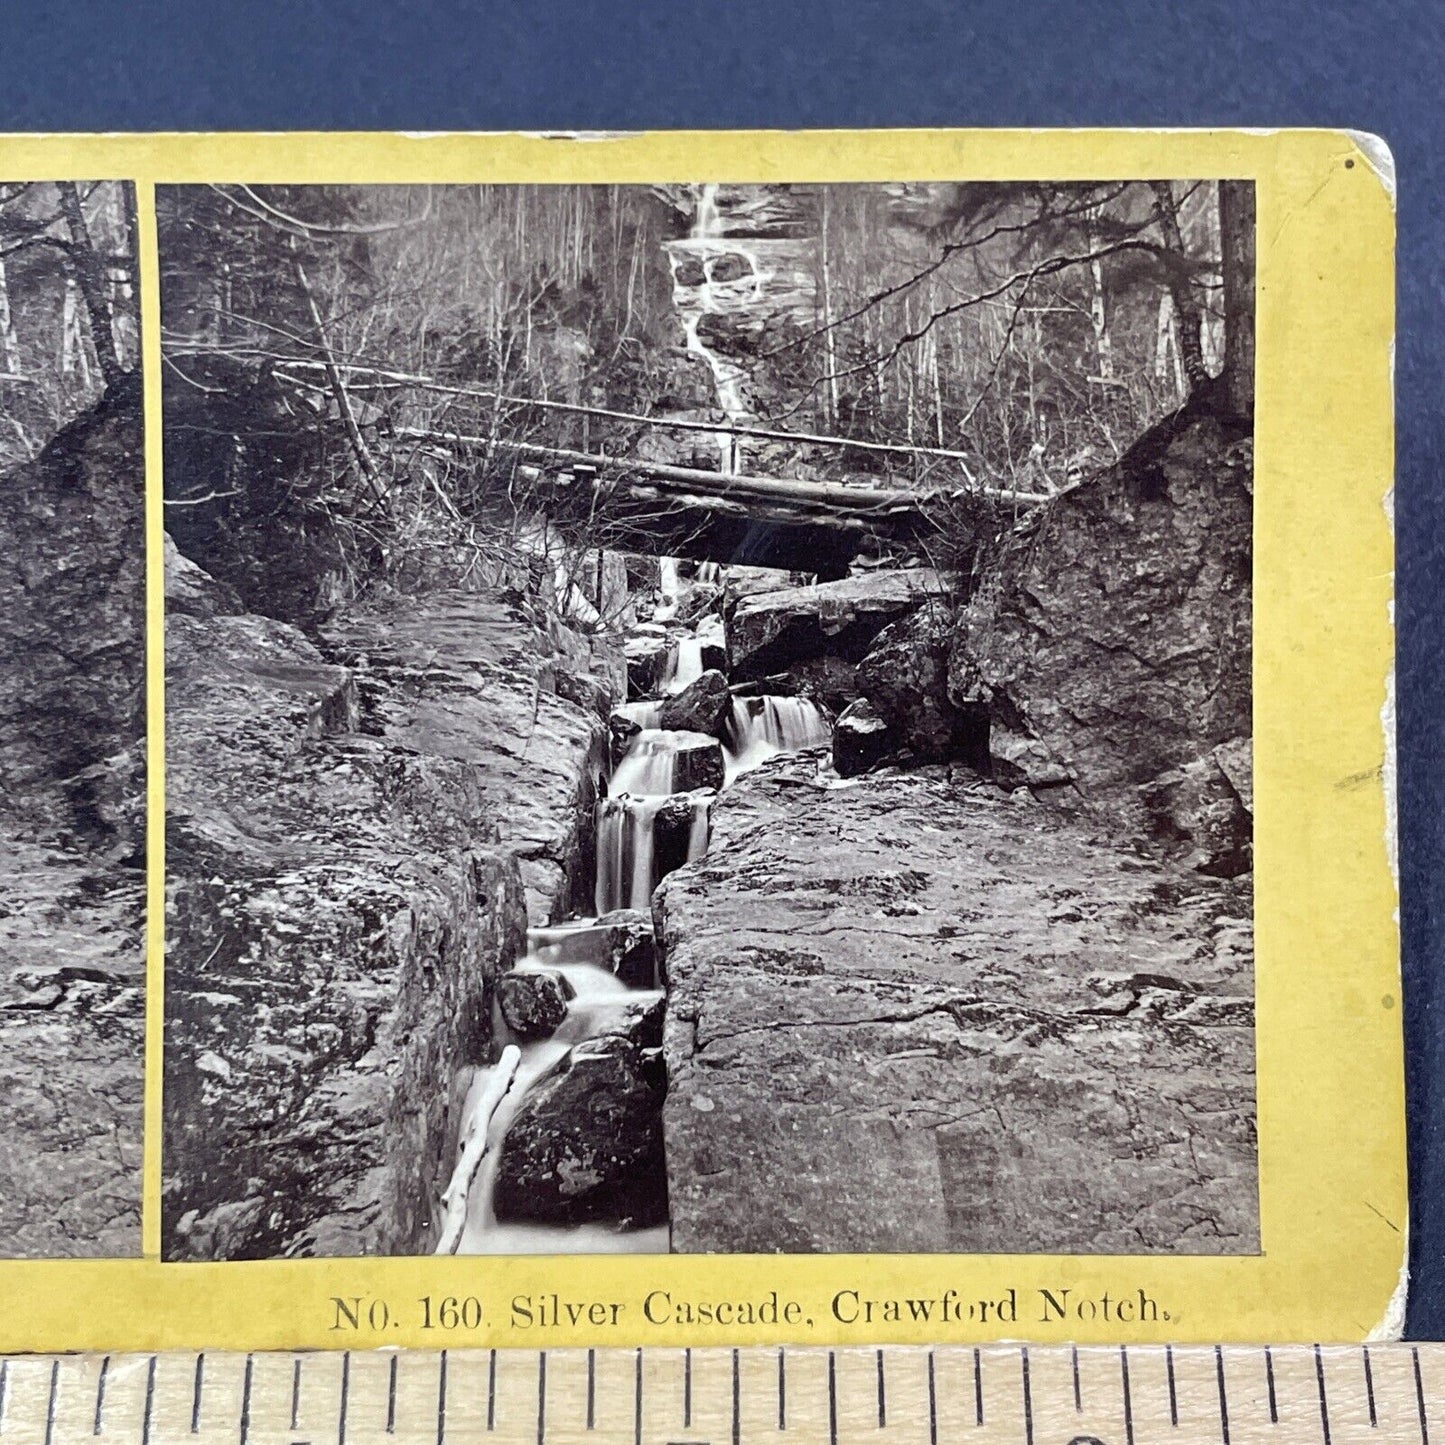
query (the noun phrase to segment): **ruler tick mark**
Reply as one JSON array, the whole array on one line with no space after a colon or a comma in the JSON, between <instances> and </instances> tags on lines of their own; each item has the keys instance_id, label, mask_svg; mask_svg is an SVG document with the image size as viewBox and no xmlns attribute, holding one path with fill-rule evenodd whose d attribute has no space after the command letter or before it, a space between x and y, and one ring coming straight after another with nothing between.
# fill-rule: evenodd
<instances>
[{"instance_id":1,"label":"ruler tick mark","mask_svg":"<svg viewBox=\"0 0 1445 1445\"><path fill-rule=\"evenodd\" d=\"M643 1354L641 1348L637 1348L635 1355L634 1388L634 1445L642 1445L643 1405Z\"/></svg>"},{"instance_id":2,"label":"ruler tick mark","mask_svg":"<svg viewBox=\"0 0 1445 1445\"><path fill-rule=\"evenodd\" d=\"M3 1429L5 1408L7 1396L8 1374L8 1360L0 1359L0 1429Z\"/></svg>"},{"instance_id":3,"label":"ruler tick mark","mask_svg":"<svg viewBox=\"0 0 1445 1445\"><path fill-rule=\"evenodd\" d=\"M1429 1445L1429 1435L1418 1348L1411 1348L1418 1416L1422 1445Z\"/></svg>"},{"instance_id":4,"label":"ruler tick mark","mask_svg":"<svg viewBox=\"0 0 1445 1445\"><path fill-rule=\"evenodd\" d=\"M684 1353L684 1384L683 1407L683 1423L685 1429L690 1428L692 1412L692 1354L690 1348L685 1348Z\"/></svg>"},{"instance_id":5,"label":"ruler tick mark","mask_svg":"<svg viewBox=\"0 0 1445 1445\"><path fill-rule=\"evenodd\" d=\"M205 1352L198 1352L193 1378L193 1394L190 1427L190 1433L195 1434L199 1432L204 1386Z\"/></svg>"},{"instance_id":6,"label":"ruler tick mark","mask_svg":"<svg viewBox=\"0 0 1445 1445\"><path fill-rule=\"evenodd\" d=\"M302 1362L299 1356L294 1359L293 1363L290 1420L289 1428L293 1432L297 1431L298 1425L301 1375Z\"/></svg>"},{"instance_id":7,"label":"ruler tick mark","mask_svg":"<svg viewBox=\"0 0 1445 1445\"><path fill-rule=\"evenodd\" d=\"M778 1428L780 1432L785 1431L787 1427L786 1422L786 1356L784 1350L780 1348L777 1355L778 1419Z\"/></svg>"},{"instance_id":8,"label":"ruler tick mark","mask_svg":"<svg viewBox=\"0 0 1445 1445\"><path fill-rule=\"evenodd\" d=\"M877 1398L878 1426L881 1429L886 1427L886 1393L884 1351L880 1348L876 1352Z\"/></svg>"},{"instance_id":9,"label":"ruler tick mark","mask_svg":"<svg viewBox=\"0 0 1445 1445\"><path fill-rule=\"evenodd\" d=\"M1134 1445L1134 1430L1129 1365L1126 1347L1120 1346L1121 1379L1124 1411L1126 1445Z\"/></svg>"},{"instance_id":10,"label":"ruler tick mark","mask_svg":"<svg viewBox=\"0 0 1445 1445\"><path fill-rule=\"evenodd\" d=\"M1265 1346L1265 1359L1268 1401L1271 1425L1278 1424L1278 1413L1274 1371L1271 1347Z\"/></svg>"},{"instance_id":11,"label":"ruler tick mark","mask_svg":"<svg viewBox=\"0 0 1445 1445\"><path fill-rule=\"evenodd\" d=\"M1034 1437L1029 1355L1027 1346L1021 1349L1021 1378L1022 1386L1026 1445L1033 1445Z\"/></svg>"},{"instance_id":12,"label":"ruler tick mark","mask_svg":"<svg viewBox=\"0 0 1445 1445\"><path fill-rule=\"evenodd\" d=\"M142 1430L142 1445L150 1445L154 1415L154 1401L157 1358L153 1353L148 1360Z\"/></svg>"},{"instance_id":13,"label":"ruler tick mark","mask_svg":"<svg viewBox=\"0 0 1445 1445\"><path fill-rule=\"evenodd\" d=\"M1316 1344L1313 1351L1318 1391L1322 1433L1324 1445L1330 1445L1331 1435L1322 1355L1320 1346Z\"/></svg>"},{"instance_id":14,"label":"ruler tick mark","mask_svg":"<svg viewBox=\"0 0 1445 1445\"><path fill-rule=\"evenodd\" d=\"M102 1360L97 1384L96 1403L93 1424L93 1435L98 1436L102 1433L105 1397L110 1360L110 1356L106 1355Z\"/></svg>"},{"instance_id":15,"label":"ruler tick mark","mask_svg":"<svg viewBox=\"0 0 1445 1445\"><path fill-rule=\"evenodd\" d=\"M437 1410L437 1445L443 1445L445 1437L446 1421L448 1362L448 1350L442 1349L440 1353ZM545 1378L545 1351L541 1357L543 1378Z\"/></svg>"},{"instance_id":16,"label":"ruler tick mark","mask_svg":"<svg viewBox=\"0 0 1445 1445\"><path fill-rule=\"evenodd\" d=\"M398 1356L394 1353L389 1361L386 1433L395 1434L397 1381L398 1367Z\"/></svg>"},{"instance_id":17,"label":"ruler tick mark","mask_svg":"<svg viewBox=\"0 0 1445 1445\"><path fill-rule=\"evenodd\" d=\"M1221 1436L1223 1445L1230 1445L1230 1436L1224 1362L1221 1347L1215 1346L1216 1371L1221 1425ZM1272 1362L1271 1364L1271 1383L1272 1381Z\"/></svg>"},{"instance_id":18,"label":"ruler tick mark","mask_svg":"<svg viewBox=\"0 0 1445 1445\"><path fill-rule=\"evenodd\" d=\"M486 1430L491 1431L495 1429L496 1409L496 1373L497 1359L496 1350L492 1349L490 1353L488 1375L488 1394Z\"/></svg>"},{"instance_id":19,"label":"ruler tick mark","mask_svg":"<svg viewBox=\"0 0 1445 1445\"><path fill-rule=\"evenodd\" d=\"M1078 1350L1076 1346L1071 1348L1071 1356L1073 1395L1076 1413L1082 1412L1081 1389Z\"/></svg>"},{"instance_id":20,"label":"ruler tick mark","mask_svg":"<svg viewBox=\"0 0 1445 1445\"><path fill-rule=\"evenodd\" d=\"M253 1369L253 1355L247 1354L244 1367L241 1414L239 1425L239 1435L240 1445L246 1445L249 1437L251 1396ZM344 1445L344 1433L339 1436L339 1445Z\"/></svg>"},{"instance_id":21,"label":"ruler tick mark","mask_svg":"<svg viewBox=\"0 0 1445 1445\"><path fill-rule=\"evenodd\" d=\"M740 1361L739 1350L734 1348L732 1352L731 1367L731 1431L732 1445L740 1445Z\"/></svg>"},{"instance_id":22,"label":"ruler tick mark","mask_svg":"<svg viewBox=\"0 0 1445 1445\"><path fill-rule=\"evenodd\" d=\"M338 1409L337 1445L345 1445L349 1395L351 1355L349 1351L343 1351L342 1370Z\"/></svg>"},{"instance_id":23,"label":"ruler tick mark","mask_svg":"<svg viewBox=\"0 0 1445 1445\"><path fill-rule=\"evenodd\" d=\"M590 1431L595 1428L595 1349L589 1348L587 1355L587 1366L588 1370L586 1402L586 1429Z\"/></svg>"},{"instance_id":24,"label":"ruler tick mark","mask_svg":"<svg viewBox=\"0 0 1445 1445\"><path fill-rule=\"evenodd\" d=\"M976 1425L981 1428L984 1423L984 1406L981 1361L981 1351L976 1346L973 1351Z\"/></svg>"},{"instance_id":25,"label":"ruler tick mark","mask_svg":"<svg viewBox=\"0 0 1445 1445\"><path fill-rule=\"evenodd\" d=\"M829 1412L829 1433L830 1445L838 1445L837 1421L836 1360L834 1351L830 1350L828 1354L828 1390Z\"/></svg>"},{"instance_id":26,"label":"ruler tick mark","mask_svg":"<svg viewBox=\"0 0 1445 1445\"><path fill-rule=\"evenodd\" d=\"M46 1421L44 1437L45 1445L52 1445L58 1388L59 1358L52 1361L49 1383ZM152 1355L152 1369L154 1360Z\"/></svg>"},{"instance_id":27,"label":"ruler tick mark","mask_svg":"<svg viewBox=\"0 0 1445 1445\"><path fill-rule=\"evenodd\" d=\"M935 1355L931 1349L928 1355L927 1370L929 1421L929 1433L930 1445L937 1445L937 1411L935 1365Z\"/></svg>"},{"instance_id":28,"label":"ruler tick mark","mask_svg":"<svg viewBox=\"0 0 1445 1445\"><path fill-rule=\"evenodd\" d=\"M1369 1346L1364 1346L1363 1351L1363 1367L1367 1398L1369 1423L1372 1429L1377 1427L1378 1423L1374 1391L1372 1366Z\"/></svg>"},{"instance_id":29,"label":"ruler tick mark","mask_svg":"<svg viewBox=\"0 0 1445 1445\"><path fill-rule=\"evenodd\" d=\"M1168 1387L1171 1426L1177 1428L1179 1422L1178 1413L1177 1392L1172 1345L1166 1345L1166 1371Z\"/></svg>"},{"instance_id":30,"label":"ruler tick mark","mask_svg":"<svg viewBox=\"0 0 1445 1445\"><path fill-rule=\"evenodd\" d=\"M542 1445L545 1438L546 1390L547 1356L546 1350L539 1351L538 1364L537 1436L538 1445Z\"/></svg>"}]
</instances>

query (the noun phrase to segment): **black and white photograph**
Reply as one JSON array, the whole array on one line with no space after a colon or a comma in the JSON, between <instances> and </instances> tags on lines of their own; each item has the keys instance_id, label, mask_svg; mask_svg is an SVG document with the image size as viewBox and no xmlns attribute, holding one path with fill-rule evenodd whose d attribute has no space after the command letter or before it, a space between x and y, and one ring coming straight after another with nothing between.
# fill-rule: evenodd
<instances>
[{"instance_id":1,"label":"black and white photograph","mask_svg":"<svg viewBox=\"0 0 1445 1445\"><path fill-rule=\"evenodd\" d=\"M1253 182L1176 180L601 185L164 185L157 188L164 430L167 877L162 1252L168 1261L437 1254L893 1253L1220 1256L1260 1252L1255 1081L1251 670L1255 257ZM49 307L46 396L69 417L68 467L124 393L123 238L106 235L98 288L72 234L22 263L10 254L58 198L0 188L1 359ZM87 909L132 865L115 769L120 697L106 689L84 739L12 721L6 752L30 742L87 837ZM27 412L1 440L20 476L45 477L47 422ZM0 1014L0 1028L65 1027L78 982L54 980L63 1001Z\"/></svg>"},{"instance_id":2,"label":"black and white photograph","mask_svg":"<svg viewBox=\"0 0 1445 1445\"><path fill-rule=\"evenodd\" d=\"M0 583L0 1130L0 1258L131 1257L140 1255L144 1070L145 732L144 491L135 194L129 182L0 181L0 540L7 560Z\"/></svg>"}]
</instances>

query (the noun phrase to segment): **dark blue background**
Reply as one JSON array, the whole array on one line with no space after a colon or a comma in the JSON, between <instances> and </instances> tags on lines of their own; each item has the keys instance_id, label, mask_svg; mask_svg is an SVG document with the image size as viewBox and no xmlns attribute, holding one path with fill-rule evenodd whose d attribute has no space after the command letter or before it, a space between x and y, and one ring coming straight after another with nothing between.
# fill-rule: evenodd
<instances>
[{"instance_id":1,"label":"dark blue background","mask_svg":"<svg viewBox=\"0 0 1445 1445\"><path fill-rule=\"evenodd\" d=\"M11 6L0 30L0 128L9 130L295 128L517 129L929 125L1330 125L1374 130L1388 139L1398 161L1400 206L1399 457L1398 507L1402 870L1413 1190L1411 1335L1445 1339L1445 1006L1438 973L1445 954L1445 686L1445 494L1442 490L1442 221L1445 13L1436 5L1303 4L1293 0L1192 0L1191 4L996 0L986 5L867 0L825 6L809 0L654 0L650 3L526 0L504 5L418 0L146 0L142 2Z\"/></svg>"}]
</instances>

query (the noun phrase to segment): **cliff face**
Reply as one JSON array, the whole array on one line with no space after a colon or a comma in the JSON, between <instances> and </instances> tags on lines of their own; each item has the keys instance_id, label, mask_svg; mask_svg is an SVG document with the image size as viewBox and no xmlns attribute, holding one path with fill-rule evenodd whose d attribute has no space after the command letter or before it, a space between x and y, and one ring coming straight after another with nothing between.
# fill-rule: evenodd
<instances>
[{"instance_id":1,"label":"cliff face","mask_svg":"<svg viewBox=\"0 0 1445 1445\"><path fill-rule=\"evenodd\" d=\"M673 1247L678 1250L1247 1253L1258 1246L1250 864L1250 442L1201 406L1164 423L1115 466L1048 503L1016 528L978 546L971 578L901 597L856 634L862 596L887 598L904 573L742 599L729 619L729 655L744 676L802 672L828 658L856 693L834 736L840 782L805 757L740 777L713 807L709 856L665 878L653 905L667 987L665 1135Z\"/></svg>"},{"instance_id":2,"label":"cliff face","mask_svg":"<svg viewBox=\"0 0 1445 1445\"><path fill-rule=\"evenodd\" d=\"M1256 1248L1252 952L1247 888L1145 861L1028 798L939 767L872 775L841 787L818 786L810 766L777 762L735 784L715 805L709 857L666 878L653 901L667 978L665 1134L673 1248L679 1251L1230 1253Z\"/></svg>"},{"instance_id":3,"label":"cliff face","mask_svg":"<svg viewBox=\"0 0 1445 1445\"><path fill-rule=\"evenodd\" d=\"M1252 447L1237 429L1207 414L1185 412L1156 428L1115 466L1056 498L979 555L976 592L959 617L950 657L948 693L957 707L988 705L992 759L1002 778L1069 792L1129 833L1142 833L1215 873L1247 872L1250 794Z\"/></svg>"},{"instance_id":4,"label":"cliff face","mask_svg":"<svg viewBox=\"0 0 1445 1445\"><path fill-rule=\"evenodd\" d=\"M140 1251L144 980L144 585L142 428L139 380L128 378L62 431L35 459L0 478L0 532L8 553L0 590L0 849L6 861L0 885L0 1123L7 1143L0 1153L0 1253L28 1256L132 1256Z\"/></svg>"},{"instance_id":5,"label":"cliff face","mask_svg":"<svg viewBox=\"0 0 1445 1445\"><path fill-rule=\"evenodd\" d=\"M492 983L522 949L529 905L540 923L572 888L580 816L590 805L614 667L580 665L587 646L571 635L548 638L502 601L449 593L347 613L324 638L330 659L287 623L218 611L228 600L189 573L174 580L211 616L173 615L168 628L170 778L165 1227L168 1258L415 1252L433 1246L431 1207L451 1169L467 1070L490 1060ZM555 691L563 672L594 681L597 697L574 703Z\"/></svg>"}]
</instances>

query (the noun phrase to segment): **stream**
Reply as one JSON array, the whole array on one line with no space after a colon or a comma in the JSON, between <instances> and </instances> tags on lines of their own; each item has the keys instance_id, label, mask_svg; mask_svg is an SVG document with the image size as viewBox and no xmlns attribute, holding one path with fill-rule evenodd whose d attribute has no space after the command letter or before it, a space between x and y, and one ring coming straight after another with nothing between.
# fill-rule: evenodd
<instances>
[{"instance_id":1,"label":"stream","mask_svg":"<svg viewBox=\"0 0 1445 1445\"><path fill-rule=\"evenodd\" d=\"M559 975L568 998L563 1019L546 1038L522 1038L510 1028L499 1003L492 1004L496 1052L515 1044L521 1053L516 1075L487 1127L487 1146L469 1193L459 1253L667 1252L669 1225L629 1228L617 1221L561 1224L498 1218L496 1204L506 1136L528 1100L602 1039L622 1033L664 994L655 976L648 987L628 986L611 972L613 928L605 919L622 909L650 915L652 893L666 873L706 856L711 809L719 790L780 752L827 745L831 723L808 698L736 695L707 733L662 726L667 699L680 698L705 672L704 657L726 651L720 603L685 631L676 624L691 585L722 583L725 571L712 563L695 564L686 580L675 557L662 557L649 627L673 633L665 673L655 695L615 706L612 720L632 733L595 809L595 915L529 931L527 951L513 972ZM778 270L768 251L790 244L728 237L718 201L718 185L697 185L693 223L688 237L666 243L687 351L703 359L713 377L719 410L729 425L751 420L742 367L709 343L708 319L755 308ZM464 1140L488 1098L493 1069L478 1069L468 1088L458 1135ZM714 433L721 472L737 472L742 461L739 439L729 431Z\"/></svg>"},{"instance_id":2,"label":"stream","mask_svg":"<svg viewBox=\"0 0 1445 1445\"><path fill-rule=\"evenodd\" d=\"M651 988L629 987L606 968L612 929L600 919L620 908L649 912L652 892L669 871L705 856L716 787L679 788L684 758L703 753L720 760L723 788L778 753L826 745L832 736L828 719L809 699L787 696L732 697L719 739L698 732L663 729L659 724L665 698L679 696L703 674L703 646L720 641L721 619L710 613L695 629L675 636L658 696L618 705L613 714L638 729L615 765L596 809L595 915L529 930L527 951L513 972L559 974L571 991L564 1019L547 1039L523 1039L510 1029L498 1004L492 1007L497 1050L515 1043L522 1054L517 1074L487 1128L488 1145L471 1190L459 1252L499 1254L616 1252L668 1252L668 1225L632 1229L611 1221L561 1224L498 1219L495 1206L498 1176L506 1135L531 1092L546 1082L574 1049L620 1029L663 994L655 977ZM685 586L674 559L664 559L653 620L671 620ZM486 1093L492 1069L478 1069L468 1088L459 1132L464 1138Z\"/></svg>"}]
</instances>

